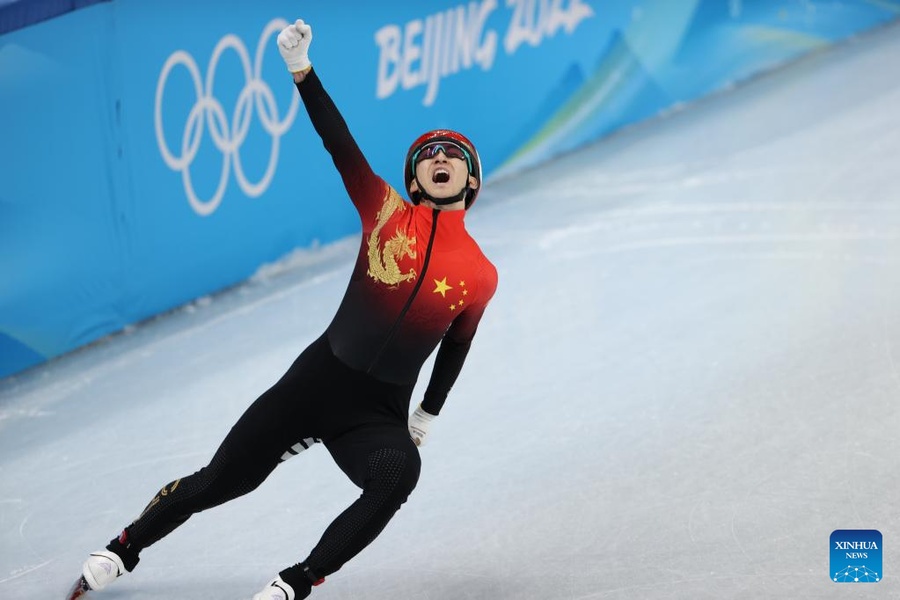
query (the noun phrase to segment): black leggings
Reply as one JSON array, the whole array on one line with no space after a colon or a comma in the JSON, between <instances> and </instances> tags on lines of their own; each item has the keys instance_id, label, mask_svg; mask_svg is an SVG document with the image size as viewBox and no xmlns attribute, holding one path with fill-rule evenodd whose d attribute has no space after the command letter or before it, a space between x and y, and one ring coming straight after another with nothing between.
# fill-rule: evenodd
<instances>
[{"instance_id":1,"label":"black leggings","mask_svg":"<svg viewBox=\"0 0 900 600\"><path fill-rule=\"evenodd\" d=\"M278 382L251 405L227 435L208 465L191 475L167 484L134 522L125 529L124 537L133 568L139 552L167 535L194 514L232 500L257 488L281 461L314 442L322 441L339 467L362 491L362 495L332 522L305 561L281 573L287 582L302 588L309 581L333 573L375 539L415 487L420 471L420 457L406 426L412 386L399 386L381 382L349 368L334 357L324 335L305 350Z\"/></svg>"}]
</instances>

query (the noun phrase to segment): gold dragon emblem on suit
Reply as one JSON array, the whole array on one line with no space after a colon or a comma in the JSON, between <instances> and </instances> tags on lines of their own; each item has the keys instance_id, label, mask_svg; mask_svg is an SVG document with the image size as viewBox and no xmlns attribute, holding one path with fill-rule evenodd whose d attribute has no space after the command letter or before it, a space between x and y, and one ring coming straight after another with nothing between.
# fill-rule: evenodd
<instances>
[{"instance_id":1,"label":"gold dragon emblem on suit","mask_svg":"<svg viewBox=\"0 0 900 600\"><path fill-rule=\"evenodd\" d=\"M400 283L414 280L417 275L415 269L411 268L405 273L400 269L399 262L403 257L416 258L416 237L410 237L398 225L392 237L382 244L381 239L382 230L396 212L408 210L406 204L394 190L390 189L384 202L376 217L376 225L367 240L367 254L369 266L366 273L377 282L384 283L396 288Z\"/></svg>"}]
</instances>

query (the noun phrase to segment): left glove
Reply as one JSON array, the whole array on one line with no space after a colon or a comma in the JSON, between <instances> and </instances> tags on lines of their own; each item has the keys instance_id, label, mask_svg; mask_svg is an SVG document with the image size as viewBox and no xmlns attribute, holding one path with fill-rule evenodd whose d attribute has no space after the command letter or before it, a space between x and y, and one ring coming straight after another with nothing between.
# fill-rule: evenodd
<instances>
[{"instance_id":1,"label":"left glove","mask_svg":"<svg viewBox=\"0 0 900 600\"><path fill-rule=\"evenodd\" d=\"M416 446L423 446L431 423L435 416L423 410L420 404L410 416L408 422L409 433Z\"/></svg>"},{"instance_id":2,"label":"left glove","mask_svg":"<svg viewBox=\"0 0 900 600\"><path fill-rule=\"evenodd\" d=\"M310 25L306 24L302 19L298 19L294 24L289 25L282 30L277 37L277 43L279 51L286 63L288 70L293 73L307 70L311 65L308 53L312 38L312 31Z\"/></svg>"}]
</instances>

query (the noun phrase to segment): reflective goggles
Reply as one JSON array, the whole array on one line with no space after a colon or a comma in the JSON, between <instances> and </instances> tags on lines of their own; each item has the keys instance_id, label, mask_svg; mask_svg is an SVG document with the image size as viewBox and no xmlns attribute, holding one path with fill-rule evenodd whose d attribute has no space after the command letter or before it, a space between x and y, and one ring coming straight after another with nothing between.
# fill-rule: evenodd
<instances>
[{"instance_id":1,"label":"reflective goggles","mask_svg":"<svg viewBox=\"0 0 900 600\"><path fill-rule=\"evenodd\" d=\"M412 158L412 163L414 167L420 159L433 159L439 152L443 152L446 157L452 159L465 159L471 171L472 166L471 155L461 146L452 142L446 141L437 141L426 144L419 148Z\"/></svg>"}]
</instances>

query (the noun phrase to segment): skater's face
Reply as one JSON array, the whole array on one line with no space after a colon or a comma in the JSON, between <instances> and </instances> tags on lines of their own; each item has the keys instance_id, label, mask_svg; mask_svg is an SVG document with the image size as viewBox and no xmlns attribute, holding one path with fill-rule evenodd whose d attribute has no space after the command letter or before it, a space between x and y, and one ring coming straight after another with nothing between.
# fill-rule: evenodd
<instances>
[{"instance_id":1,"label":"skater's face","mask_svg":"<svg viewBox=\"0 0 900 600\"><path fill-rule=\"evenodd\" d=\"M451 142L440 141L424 146L414 158L416 178L411 182L411 191L424 191L427 195L439 199L448 198L458 195L467 185L472 189L478 188L478 180L469 174L471 160L465 150Z\"/></svg>"}]
</instances>

